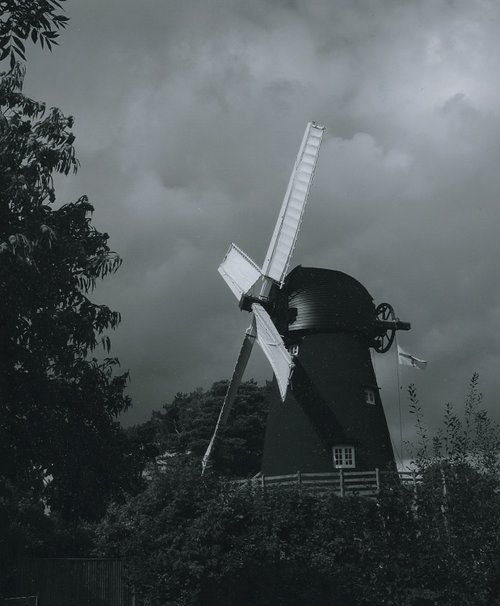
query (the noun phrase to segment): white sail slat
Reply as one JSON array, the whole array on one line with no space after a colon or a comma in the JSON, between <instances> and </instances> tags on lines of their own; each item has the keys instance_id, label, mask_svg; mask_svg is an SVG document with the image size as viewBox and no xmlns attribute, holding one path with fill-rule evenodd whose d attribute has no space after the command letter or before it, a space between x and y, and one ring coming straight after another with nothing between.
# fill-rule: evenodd
<instances>
[{"instance_id":1,"label":"white sail slat","mask_svg":"<svg viewBox=\"0 0 500 606\"><path fill-rule=\"evenodd\" d=\"M209 461L219 430L225 425L233 404L251 353L256 334L256 322L254 318L250 327L247 329L243 343L222 405L214 431L202 461L202 474L203 474Z\"/></svg>"},{"instance_id":2,"label":"white sail slat","mask_svg":"<svg viewBox=\"0 0 500 606\"><path fill-rule=\"evenodd\" d=\"M263 266L262 273L281 284L286 274L299 230L316 164L324 128L311 121L307 126L281 209Z\"/></svg>"},{"instance_id":3,"label":"white sail slat","mask_svg":"<svg viewBox=\"0 0 500 606\"><path fill-rule=\"evenodd\" d=\"M232 243L218 270L237 299L240 300L243 294L246 294L255 283L261 277L261 272L258 266L242 251Z\"/></svg>"},{"instance_id":4,"label":"white sail slat","mask_svg":"<svg viewBox=\"0 0 500 606\"><path fill-rule=\"evenodd\" d=\"M259 303L253 303L252 308L256 321L257 333L257 341L262 349L271 365L277 380L282 400L284 400L286 395L288 384L293 366L292 358L287 349L271 318L264 308Z\"/></svg>"}]
</instances>

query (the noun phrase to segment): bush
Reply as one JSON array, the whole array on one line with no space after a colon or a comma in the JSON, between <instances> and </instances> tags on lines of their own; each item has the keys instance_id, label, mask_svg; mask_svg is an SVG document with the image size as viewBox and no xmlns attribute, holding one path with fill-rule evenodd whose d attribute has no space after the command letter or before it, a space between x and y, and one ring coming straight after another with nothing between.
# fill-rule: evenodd
<instances>
[{"instance_id":1,"label":"bush","mask_svg":"<svg viewBox=\"0 0 500 606\"><path fill-rule=\"evenodd\" d=\"M188 456L173 456L163 472L155 475L145 492L120 507L112 507L98 529L97 554L127 557L129 578L149 604L185 606L232 605L360 606L491 605L499 602L500 489L496 465L497 429L480 409L477 378L473 378L462 419L448 406L443 426L433 442L427 439L414 389L410 394L421 438L415 453L416 470L422 478L416 493L397 482L383 489L376 499L341 497L298 489L247 489L217 479L212 475L200 476L199 459Z\"/></svg>"}]
</instances>

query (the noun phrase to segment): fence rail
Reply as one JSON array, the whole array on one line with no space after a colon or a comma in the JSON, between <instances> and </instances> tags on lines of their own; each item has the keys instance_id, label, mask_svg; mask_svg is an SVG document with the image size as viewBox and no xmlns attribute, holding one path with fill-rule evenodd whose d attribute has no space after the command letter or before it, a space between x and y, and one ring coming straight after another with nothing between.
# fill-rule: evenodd
<instances>
[{"instance_id":1,"label":"fence rail","mask_svg":"<svg viewBox=\"0 0 500 606\"><path fill-rule=\"evenodd\" d=\"M275 476L260 475L250 479L236 480L231 483L237 486L247 486L264 489L278 487L297 487L324 492L334 492L340 496L372 496L378 494L382 488L397 484L415 489L422 479L420 475L410 471L390 472L377 469L366 471L352 471L340 469L338 471L330 472L307 473L298 471L294 474L279 475Z\"/></svg>"}]
</instances>

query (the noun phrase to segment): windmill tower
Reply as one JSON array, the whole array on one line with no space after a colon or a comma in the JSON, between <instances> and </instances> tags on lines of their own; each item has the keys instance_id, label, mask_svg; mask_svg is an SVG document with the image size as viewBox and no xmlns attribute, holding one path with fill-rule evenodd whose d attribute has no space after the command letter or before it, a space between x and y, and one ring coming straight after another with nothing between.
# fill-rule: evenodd
<instances>
[{"instance_id":1,"label":"windmill tower","mask_svg":"<svg viewBox=\"0 0 500 606\"><path fill-rule=\"evenodd\" d=\"M327 472L337 468L352 468L363 470L395 466L390 437L370 354L370 347L381 353L388 351L398 329L409 330L410 324L398 321L390 304L385 303L375 306L369 293L357 280L341 272L323 269L297 267L287 275L315 169L324 128L311 122L307 126L262 269L233 243L218 270L239 302L240 309L251 312L251 324L247 330L213 435L202 462L203 471L207 465L219 430L226 422L255 341L259 343L274 372L270 412L267 423L262 469L265 474L274 475L302 472Z\"/></svg>"}]
</instances>

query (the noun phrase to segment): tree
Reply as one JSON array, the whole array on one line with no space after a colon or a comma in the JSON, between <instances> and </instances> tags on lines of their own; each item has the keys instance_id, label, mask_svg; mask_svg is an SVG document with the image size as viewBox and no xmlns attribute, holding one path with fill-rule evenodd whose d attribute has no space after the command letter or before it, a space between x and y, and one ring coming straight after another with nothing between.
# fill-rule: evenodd
<instances>
[{"instance_id":1,"label":"tree","mask_svg":"<svg viewBox=\"0 0 500 606\"><path fill-rule=\"evenodd\" d=\"M0 0L0 61L9 57L11 70L13 69L17 59L25 60L25 48L24 41L29 38L35 43L39 42L42 47L46 46L50 51L53 45L58 45L57 38L59 34L59 30L65 28L68 21L67 17L57 12L66 0Z\"/></svg>"},{"instance_id":2,"label":"tree","mask_svg":"<svg viewBox=\"0 0 500 606\"><path fill-rule=\"evenodd\" d=\"M46 109L45 104L26 97L22 92L24 67L12 61L14 55L24 58L23 40L28 37L50 48L67 19L57 12L60 4L54 0L0 0L0 46L2 59L11 56L11 70L0 75L0 475L0 483L16 487L4 497L9 499L21 494L68 520L96 519L103 513L110 498L118 498L128 487L127 445L116 418L131 402L124 392L128 374L114 375L119 360L109 357L101 361L89 356L101 344L109 355L110 341L106 331L119 325L120 315L105 305L93 303L90 295L98 280L118 270L122 259L108 247L108 234L98 231L91 223L92 206L85 195L74 202L57 205L53 177L57 173L66 175L78 169L71 129L74 120L56 108Z\"/></svg>"},{"instance_id":3,"label":"tree","mask_svg":"<svg viewBox=\"0 0 500 606\"><path fill-rule=\"evenodd\" d=\"M0 214L0 343L2 413L0 421L0 455L2 475L32 485L49 476L53 478L46 493L49 504L59 507L65 515L76 516L80 502L61 485L80 480L80 490L89 481L84 479L103 468L99 462L115 444L119 430L113 419L131 403L123 394L127 376L112 377L111 370L118 360L109 358L102 363L87 359L87 354L100 343L109 350L110 342L104 330L116 327L120 315L106 306L93 303L88 296L98 280L119 267L120 259L107 246L108 235L98 232L92 225L89 216L93 209L85 196L55 209L54 172L67 174L78 167L70 128L73 121L54 108L47 112L42 104L27 98L22 93L23 69L17 66L0 81L0 108L2 119L0 142L0 190L2 194ZM76 458L75 443L81 445ZM94 493L103 496L102 487Z\"/></svg>"},{"instance_id":4,"label":"tree","mask_svg":"<svg viewBox=\"0 0 500 606\"><path fill-rule=\"evenodd\" d=\"M165 404L162 411L154 412L150 421L135 430L141 429L146 440L144 447L151 449L155 445L159 454L179 455L188 453L200 462L212 435L227 389L227 381L220 381L213 384L209 390L198 389L188 394L178 393L170 403ZM259 387L255 381L251 380L241 384L227 424L220 432L213 457L213 470L227 476L243 477L257 473L260 469L264 441L265 423L268 407L269 385Z\"/></svg>"}]
</instances>

